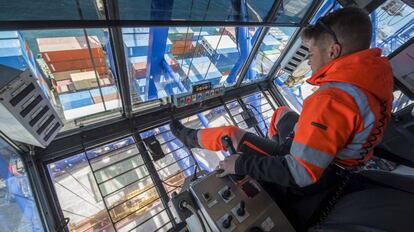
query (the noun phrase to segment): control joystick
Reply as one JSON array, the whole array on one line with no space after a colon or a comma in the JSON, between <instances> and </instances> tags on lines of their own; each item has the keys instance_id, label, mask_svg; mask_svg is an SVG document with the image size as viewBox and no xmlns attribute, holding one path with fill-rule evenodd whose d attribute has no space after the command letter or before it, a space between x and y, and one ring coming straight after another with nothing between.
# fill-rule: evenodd
<instances>
[{"instance_id":1,"label":"control joystick","mask_svg":"<svg viewBox=\"0 0 414 232\"><path fill-rule=\"evenodd\" d=\"M229 199L231 195L231 188L229 187L227 187L221 194L223 198L223 199L228 200L229 200Z\"/></svg>"},{"instance_id":2,"label":"control joystick","mask_svg":"<svg viewBox=\"0 0 414 232\"><path fill-rule=\"evenodd\" d=\"M233 216L232 215L228 215L228 216L224 221L223 219L222 226L222 227L226 229L230 228L232 220L233 220Z\"/></svg>"},{"instance_id":3,"label":"control joystick","mask_svg":"<svg viewBox=\"0 0 414 232\"><path fill-rule=\"evenodd\" d=\"M240 202L240 206L237 210L237 215L241 217L242 217L244 216L246 212L245 209L245 203L246 202L242 201Z\"/></svg>"}]
</instances>

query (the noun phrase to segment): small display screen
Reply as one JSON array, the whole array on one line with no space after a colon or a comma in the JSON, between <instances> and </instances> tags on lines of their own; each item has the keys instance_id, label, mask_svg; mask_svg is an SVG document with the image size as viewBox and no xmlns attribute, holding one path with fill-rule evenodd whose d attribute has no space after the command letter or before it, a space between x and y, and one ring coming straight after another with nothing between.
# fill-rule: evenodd
<instances>
[{"instance_id":1,"label":"small display screen","mask_svg":"<svg viewBox=\"0 0 414 232\"><path fill-rule=\"evenodd\" d=\"M260 191L257 187L248 181L249 182L244 183L241 187L242 189L246 194L249 198L252 198L257 195Z\"/></svg>"},{"instance_id":2,"label":"small display screen","mask_svg":"<svg viewBox=\"0 0 414 232\"><path fill-rule=\"evenodd\" d=\"M205 83L197 84L192 86L192 91L193 95L195 93L203 92L209 90L213 89L212 88L212 86L211 82L207 82Z\"/></svg>"}]
</instances>

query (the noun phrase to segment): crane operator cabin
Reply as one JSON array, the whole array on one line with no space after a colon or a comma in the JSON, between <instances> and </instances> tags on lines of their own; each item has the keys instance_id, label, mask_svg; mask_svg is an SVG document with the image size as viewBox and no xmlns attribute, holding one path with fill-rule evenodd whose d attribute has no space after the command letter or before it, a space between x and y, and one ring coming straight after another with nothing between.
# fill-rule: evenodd
<instances>
[{"instance_id":1,"label":"crane operator cabin","mask_svg":"<svg viewBox=\"0 0 414 232\"><path fill-rule=\"evenodd\" d=\"M414 109L414 0L319 0L37 0L0 1L0 232L147 232L156 231L181 232L360 231L414 231Z\"/></svg>"}]
</instances>

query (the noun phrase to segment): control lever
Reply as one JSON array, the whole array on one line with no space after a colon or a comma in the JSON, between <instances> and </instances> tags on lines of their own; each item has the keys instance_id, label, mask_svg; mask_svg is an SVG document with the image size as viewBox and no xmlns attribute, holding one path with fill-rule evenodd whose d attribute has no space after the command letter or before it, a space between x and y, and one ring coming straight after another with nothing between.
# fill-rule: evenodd
<instances>
[{"instance_id":1,"label":"control lever","mask_svg":"<svg viewBox=\"0 0 414 232\"><path fill-rule=\"evenodd\" d=\"M228 136L223 136L221 140L221 141L224 146L229 151L230 155L236 154L237 153L233 145L231 138Z\"/></svg>"},{"instance_id":2,"label":"control lever","mask_svg":"<svg viewBox=\"0 0 414 232\"><path fill-rule=\"evenodd\" d=\"M243 217L245 214L245 203L246 202L242 201L240 202L240 206L237 210L237 215L241 217Z\"/></svg>"},{"instance_id":3,"label":"control lever","mask_svg":"<svg viewBox=\"0 0 414 232\"><path fill-rule=\"evenodd\" d=\"M230 155L238 154L237 153L237 152L233 145L231 138L228 136L223 136L221 139L221 141L224 147L229 151ZM232 182L237 182L243 179L244 179L245 176L241 175L229 175L229 177L234 181Z\"/></svg>"},{"instance_id":4,"label":"control lever","mask_svg":"<svg viewBox=\"0 0 414 232\"><path fill-rule=\"evenodd\" d=\"M226 187L228 188L224 190L221 194L224 199L227 200L230 198L231 194L231 189L230 187Z\"/></svg>"},{"instance_id":5,"label":"control lever","mask_svg":"<svg viewBox=\"0 0 414 232\"><path fill-rule=\"evenodd\" d=\"M231 225L232 219L233 221L233 217L232 215L228 215L228 217L224 220L222 222L222 227L226 229L228 229Z\"/></svg>"}]
</instances>

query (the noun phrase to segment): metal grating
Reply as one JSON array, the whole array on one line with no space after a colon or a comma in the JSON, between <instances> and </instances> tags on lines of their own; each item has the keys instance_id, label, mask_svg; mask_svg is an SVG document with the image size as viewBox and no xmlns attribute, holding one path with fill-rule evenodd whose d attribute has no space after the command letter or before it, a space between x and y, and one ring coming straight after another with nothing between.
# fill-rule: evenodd
<instances>
[{"instance_id":1,"label":"metal grating","mask_svg":"<svg viewBox=\"0 0 414 232\"><path fill-rule=\"evenodd\" d=\"M268 131L268 127L275 108L271 102L269 102L268 98L266 98L262 92L258 92L253 94L246 96L242 98L242 102L245 104L246 108L250 108L253 112L258 123L258 127L262 133L263 135L267 136Z\"/></svg>"}]
</instances>

